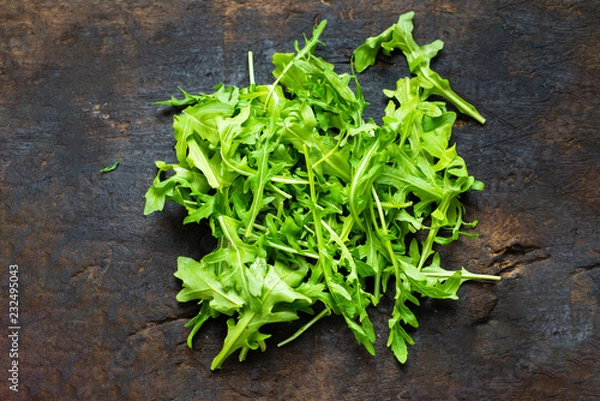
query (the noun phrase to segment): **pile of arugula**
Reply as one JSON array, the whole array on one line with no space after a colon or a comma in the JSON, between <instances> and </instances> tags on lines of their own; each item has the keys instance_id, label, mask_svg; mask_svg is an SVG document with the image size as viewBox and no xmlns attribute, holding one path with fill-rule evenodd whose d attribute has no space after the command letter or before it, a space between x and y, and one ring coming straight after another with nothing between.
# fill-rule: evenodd
<instances>
[{"instance_id":1,"label":"pile of arugula","mask_svg":"<svg viewBox=\"0 0 600 401\"><path fill-rule=\"evenodd\" d=\"M443 269L434 244L448 244L476 224L463 221L464 207L458 196L469 189L482 190L484 185L469 175L464 161L449 142L456 114L446 109L444 102L428 100L431 95L443 96L462 112L482 123L486 121L475 108L453 92L448 83L430 68L430 61L444 45L440 40L424 46L417 45L412 36L412 12L401 15L397 23L378 36L369 38L353 54L355 70L361 72L374 63L379 51L388 55L397 48L405 54L412 77L398 79L395 90L383 91L390 98L380 125L362 118L366 105L356 74L336 74L333 66L314 54L327 21L321 22L301 49L296 41L294 53L278 53L273 56L275 82L270 85L255 85L250 52L250 85L246 88L218 85L213 93L192 95L182 90L184 98L158 103L183 108L174 118L177 163L156 162L158 173L146 194L145 215L163 209L166 201L175 201L188 211L183 223L197 223L207 219L218 247L198 261L179 256L176 275L184 284L176 299L182 302L194 301L199 303L199 314L190 321L189 343L207 319L227 314L228 333L210 368L219 369L226 358L237 351L241 362L249 350L264 349L270 335L260 331L263 325L296 320L301 312L315 316L280 346L294 339L320 319L331 314L341 315L359 343L374 355L375 334L367 308L378 303L389 286L393 288L394 304L389 323L388 345L401 363L407 360L407 344L414 344L405 327L419 325L408 304L419 305L419 297L456 299L460 285L469 279L495 279L499 277Z\"/></svg>"}]
</instances>

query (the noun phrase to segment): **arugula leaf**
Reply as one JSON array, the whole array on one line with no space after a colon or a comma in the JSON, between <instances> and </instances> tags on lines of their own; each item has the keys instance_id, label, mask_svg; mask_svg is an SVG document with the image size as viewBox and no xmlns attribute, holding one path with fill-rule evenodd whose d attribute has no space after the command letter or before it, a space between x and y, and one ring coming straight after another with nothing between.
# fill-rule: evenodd
<instances>
[{"instance_id":1,"label":"arugula leaf","mask_svg":"<svg viewBox=\"0 0 600 401\"><path fill-rule=\"evenodd\" d=\"M208 263L197 262L190 258L184 257L178 258L178 269L175 276L183 281L185 287L177 294L177 300L181 302L186 302L199 299L209 301L211 308L219 312L229 315L243 307L244 301L236 292L229 288L224 287L213 270L211 265Z\"/></svg>"},{"instance_id":2,"label":"arugula leaf","mask_svg":"<svg viewBox=\"0 0 600 401\"><path fill-rule=\"evenodd\" d=\"M427 45L419 46L412 37L414 12L408 12L400 16L397 23L377 36L367 39L365 43L354 51L354 63L358 72L362 72L368 67L374 64L377 53L382 50L384 54L390 55L393 50L399 49L404 53L411 73L415 74L420 78L422 88L426 89L424 93L425 97L434 94L442 96L451 102L462 112L470 116L481 123L485 123L485 118L479 114L475 107L455 93L450 87L449 83L430 68L431 59L443 48L443 41L437 40Z\"/></svg>"},{"instance_id":3,"label":"arugula leaf","mask_svg":"<svg viewBox=\"0 0 600 401\"><path fill-rule=\"evenodd\" d=\"M119 166L120 162L121 161L117 160L110 166L108 166L99 170L99 172L103 173L107 173L112 171L116 169Z\"/></svg>"},{"instance_id":4,"label":"arugula leaf","mask_svg":"<svg viewBox=\"0 0 600 401\"><path fill-rule=\"evenodd\" d=\"M214 358L210 369L220 369L227 358L236 353L241 362L250 350L265 350L270 334L262 331L276 323L288 323L305 314L314 316L279 346L294 340L321 319L332 314L341 315L358 342L374 355L376 334L368 313L392 286L394 303L389 322L388 345L399 362L406 363L409 345L415 344L406 327L419 327L411 308L419 305L419 297L456 299L461 284L468 280L498 280L495 276L442 268L438 247L474 233L468 231L477 223L463 221L465 208L459 196L468 190L482 190L484 184L469 175L465 162L451 143L451 131L457 115L441 101L429 101L431 95L441 95L462 111L483 122L478 112L450 89L449 84L430 69L430 61L444 46L439 40L419 47L412 37L412 12L401 15L397 23L378 36L369 39L354 52L354 65L359 72L373 64L379 51L389 55L395 49L403 50L413 77L397 79L396 88L383 90L389 100L380 124L362 117L367 104L355 73L337 73L332 65L315 54L326 21L318 25L302 49L296 41L294 53L276 53L273 57L275 82L267 85L255 84L251 52L249 56L250 86L242 88L217 84L213 93L193 95L181 90L184 99L171 98L161 104L183 109L174 117L175 163L156 162L157 173L145 196L145 215L162 210L167 201L176 202L188 211L183 223L207 222L218 245L199 261L181 256L175 274L184 285L176 298L182 302L198 302L199 314L189 321L188 347L193 345L193 338L208 319L227 315L227 333L221 350Z\"/></svg>"}]
</instances>

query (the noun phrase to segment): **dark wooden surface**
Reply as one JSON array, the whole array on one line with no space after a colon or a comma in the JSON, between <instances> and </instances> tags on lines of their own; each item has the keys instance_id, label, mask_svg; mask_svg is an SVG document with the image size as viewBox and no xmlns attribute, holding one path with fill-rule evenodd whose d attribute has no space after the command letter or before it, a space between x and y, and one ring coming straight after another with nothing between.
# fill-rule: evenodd
<instances>
[{"instance_id":1,"label":"dark wooden surface","mask_svg":"<svg viewBox=\"0 0 600 401\"><path fill-rule=\"evenodd\" d=\"M0 399L30 400L597 400L600 393L600 136L599 132L600 10L596 1L320 1L128 1L0 0L0 260L1 264ZM254 51L257 81L270 81L270 56L277 51L292 51L292 43L323 17L329 21L320 53L344 71L351 51L366 38L390 26L401 12L416 10L416 38L421 44L440 38L447 44L433 66L489 119L485 127L463 118L453 136L472 173L487 184L486 190L466 197L470 218L479 220L480 239L464 239L442 251L445 265L504 276L500 283L465 285L457 302L426 302L418 311L421 327L413 333L416 343L405 366L399 365L385 346L386 303L372 315L380 336L375 359L358 346L341 319L327 318L286 348L274 345L293 328L280 328L264 353L251 353L243 364L231 358L218 373L209 372L210 359L217 353L224 335L223 320L208 323L197 338L194 350L187 349L185 323L195 309L174 300L180 284L173 276L177 255L200 257L212 243L203 227L181 226L182 211L170 206L165 213L143 217L143 195L154 173L154 159L173 160L171 114L151 103L177 94L178 84L192 92L209 90L219 82L246 86L246 51ZM8 392L7 294L9 264L19 264L20 292L20 392ZM399 56L365 73L362 80L375 117L383 103L380 88L392 86L405 69ZM120 158L120 168L107 175L97 171Z\"/></svg>"}]
</instances>

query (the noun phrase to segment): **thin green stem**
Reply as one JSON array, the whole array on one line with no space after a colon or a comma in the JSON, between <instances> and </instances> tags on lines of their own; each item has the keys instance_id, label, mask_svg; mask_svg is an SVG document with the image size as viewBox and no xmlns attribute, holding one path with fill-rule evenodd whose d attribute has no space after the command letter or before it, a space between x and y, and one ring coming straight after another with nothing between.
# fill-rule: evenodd
<instances>
[{"instance_id":1,"label":"thin green stem","mask_svg":"<svg viewBox=\"0 0 600 401\"><path fill-rule=\"evenodd\" d=\"M267 240L266 242L267 246L286 252L297 255L307 257L313 259L318 259L319 257L318 255L310 252L307 252L299 250L283 245L275 243L271 241Z\"/></svg>"},{"instance_id":2,"label":"thin green stem","mask_svg":"<svg viewBox=\"0 0 600 401\"><path fill-rule=\"evenodd\" d=\"M319 37L323 31L326 25L326 20L323 20L319 25L313 32L313 37L308 41L303 49L297 53L293 60L288 63L280 75L275 80L265 102L265 106L268 105L270 99L272 94L280 81L287 72L291 67L295 61L303 57L314 49L318 42Z\"/></svg>"},{"instance_id":3,"label":"thin green stem","mask_svg":"<svg viewBox=\"0 0 600 401\"><path fill-rule=\"evenodd\" d=\"M253 55L252 51L249 51L248 54L248 64L249 82L250 86L255 85L254 67L253 64Z\"/></svg>"},{"instance_id":4,"label":"thin green stem","mask_svg":"<svg viewBox=\"0 0 600 401\"><path fill-rule=\"evenodd\" d=\"M478 274L469 272L463 269L461 272L461 278L468 280L483 280L500 281L502 277L494 275ZM452 276L457 272L453 271L437 272L432 272L422 271L421 273L428 277L447 278Z\"/></svg>"},{"instance_id":5,"label":"thin green stem","mask_svg":"<svg viewBox=\"0 0 600 401\"><path fill-rule=\"evenodd\" d=\"M331 310L327 307L307 323L304 325L291 336L285 340L277 344L278 348L285 345L296 339L301 335L319 320L324 317L331 315Z\"/></svg>"},{"instance_id":6,"label":"thin green stem","mask_svg":"<svg viewBox=\"0 0 600 401\"><path fill-rule=\"evenodd\" d=\"M285 184L304 185L308 185L310 181L299 179L280 176L274 176L270 178L272 182L277 182Z\"/></svg>"},{"instance_id":7,"label":"thin green stem","mask_svg":"<svg viewBox=\"0 0 600 401\"><path fill-rule=\"evenodd\" d=\"M395 297L397 300L401 292L399 276L400 278L400 267L397 260L390 240L386 239L384 243L392 264L396 278L396 292ZM387 224L385 220L385 217L383 209L377 193L374 187L372 185L371 189L372 195L376 205L381 223L381 230L384 236L387 238L388 234Z\"/></svg>"},{"instance_id":8,"label":"thin green stem","mask_svg":"<svg viewBox=\"0 0 600 401\"><path fill-rule=\"evenodd\" d=\"M378 262L378 251L374 249L374 236L373 227L369 224L366 225L367 231L366 229L367 240L370 245L368 249L369 249L369 253L367 257L367 261L373 268L375 272L374 286L373 301L373 305L376 307L381 297L381 285L382 267ZM374 224L376 224L376 219L375 214L373 208L370 208L371 219Z\"/></svg>"},{"instance_id":9,"label":"thin green stem","mask_svg":"<svg viewBox=\"0 0 600 401\"><path fill-rule=\"evenodd\" d=\"M321 224L319 222L321 219L317 212L318 208L318 199L316 191L315 181L314 174L311 162L309 157L309 153L307 145L303 145L303 149L305 157L309 184L309 188L311 200L313 204L312 210L313 218L313 223L315 235L317 240L317 244L321 245L323 240Z\"/></svg>"}]
</instances>

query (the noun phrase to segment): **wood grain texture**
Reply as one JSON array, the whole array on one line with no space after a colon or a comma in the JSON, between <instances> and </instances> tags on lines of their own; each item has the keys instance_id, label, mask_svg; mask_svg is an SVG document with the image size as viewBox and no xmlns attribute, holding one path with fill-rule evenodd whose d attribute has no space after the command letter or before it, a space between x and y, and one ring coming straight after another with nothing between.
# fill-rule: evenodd
<instances>
[{"instance_id":1,"label":"wood grain texture","mask_svg":"<svg viewBox=\"0 0 600 401\"><path fill-rule=\"evenodd\" d=\"M21 383L19 394L11 393L1 374L0 400L43 400L595 400L600 392L600 142L598 110L600 106L599 8L595 1L514 1L246 1L64 1L0 0L0 232L1 292L7 294L7 265L15 263L20 267ZM415 9L415 37L420 44L441 38L446 45L433 67L489 119L484 127L462 117L453 136L472 173L486 183L486 191L465 197L471 219L479 220L479 239L463 239L441 251L444 264L503 276L501 283L465 285L457 302L425 301L417 313L421 326L412 333L417 344L410 349L408 364L400 366L379 338L375 359L358 346L342 320L334 317L321 322L299 339L280 349L275 344L295 330L292 325L276 329L265 353L250 353L244 364L228 359L221 372L209 372L210 361L219 349L225 333L223 320L207 323L189 350L183 325L195 313L194 305L181 305L174 300L180 284L173 276L177 255L201 257L213 244L205 227L181 226L182 211L170 205L165 213L143 217L143 195L154 175L153 160L174 160L170 112L151 103L177 94L177 85L192 92L207 91L216 83L247 85L246 51L254 51L257 82L270 80L272 53L293 51L292 45L320 19L329 19L320 54L343 71L355 46L394 23L400 13ZM392 56L365 73L361 81L375 118L383 105L382 88L391 87L406 70L400 57ZM384 334L391 301L385 299L380 310L372 310L376 331ZM2 371L6 372L6 335L1 332ZM120 167L107 175L97 171L120 158ZM8 327L4 311L0 328Z\"/></svg>"}]
</instances>

